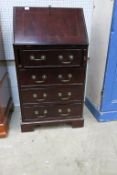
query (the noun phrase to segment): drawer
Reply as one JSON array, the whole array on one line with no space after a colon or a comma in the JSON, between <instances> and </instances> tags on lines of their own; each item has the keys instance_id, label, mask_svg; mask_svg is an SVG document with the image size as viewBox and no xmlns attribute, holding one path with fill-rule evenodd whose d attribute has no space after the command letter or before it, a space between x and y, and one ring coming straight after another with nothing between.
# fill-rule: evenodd
<instances>
[{"instance_id":1,"label":"drawer","mask_svg":"<svg viewBox=\"0 0 117 175\"><path fill-rule=\"evenodd\" d=\"M70 65L77 66L81 66L83 59L83 51L79 49L80 50L21 50L20 53L20 57L21 63L24 68L30 68L44 66L66 66Z\"/></svg>"},{"instance_id":2,"label":"drawer","mask_svg":"<svg viewBox=\"0 0 117 175\"><path fill-rule=\"evenodd\" d=\"M46 103L51 103L55 102L60 103L64 102L62 103L73 101L83 101L83 98L84 86L80 85L82 86L58 86L43 88L37 88L29 89L31 88L26 89L22 89L21 91L21 95L22 103L25 104L30 104L33 103L31 104L43 103L41 102Z\"/></svg>"},{"instance_id":3,"label":"drawer","mask_svg":"<svg viewBox=\"0 0 117 175\"><path fill-rule=\"evenodd\" d=\"M85 69L73 68L42 68L38 69L24 69L19 71L19 78L20 84L22 87L46 85L59 84L78 84L82 85L84 83L85 75Z\"/></svg>"},{"instance_id":4,"label":"drawer","mask_svg":"<svg viewBox=\"0 0 117 175\"><path fill-rule=\"evenodd\" d=\"M66 105L60 104L62 105L45 105L26 107L22 107L23 119L24 121L39 120L46 120L47 118L49 119L66 118L77 117L81 118L82 114L82 109L83 105L81 104L70 104Z\"/></svg>"}]
</instances>

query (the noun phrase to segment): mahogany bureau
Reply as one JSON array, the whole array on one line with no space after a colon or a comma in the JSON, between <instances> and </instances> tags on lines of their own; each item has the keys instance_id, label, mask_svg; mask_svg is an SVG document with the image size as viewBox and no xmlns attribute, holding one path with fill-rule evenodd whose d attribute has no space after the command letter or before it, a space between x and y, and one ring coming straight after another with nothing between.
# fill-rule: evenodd
<instances>
[{"instance_id":1,"label":"mahogany bureau","mask_svg":"<svg viewBox=\"0 0 117 175\"><path fill-rule=\"evenodd\" d=\"M22 119L21 128L23 132L28 131L34 130L35 126L49 124L65 123L70 124L74 127L82 127L84 123L83 114L84 93L85 83L85 78L87 59L88 44L88 40L85 22L83 13L83 9L59 8L43 8L15 7L14 10L14 44L13 42L15 57L17 74L21 109Z\"/></svg>"}]
</instances>

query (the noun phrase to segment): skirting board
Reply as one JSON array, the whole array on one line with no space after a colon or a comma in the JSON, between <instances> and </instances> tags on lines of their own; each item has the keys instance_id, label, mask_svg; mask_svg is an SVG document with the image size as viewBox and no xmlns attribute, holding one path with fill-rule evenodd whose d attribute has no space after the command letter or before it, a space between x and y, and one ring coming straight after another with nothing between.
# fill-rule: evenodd
<instances>
[{"instance_id":1,"label":"skirting board","mask_svg":"<svg viewBox=\"0 0 117 175\"><path fill-rule=\"evenodd\" d=\"M102 122L106 122L110 121L117 120L117 111L113 111L103 112L99 111L91 101L87 98L85 98L85 103L87 107L93 115L97 120L97 121Z\"/></svg>"}]
</instances>

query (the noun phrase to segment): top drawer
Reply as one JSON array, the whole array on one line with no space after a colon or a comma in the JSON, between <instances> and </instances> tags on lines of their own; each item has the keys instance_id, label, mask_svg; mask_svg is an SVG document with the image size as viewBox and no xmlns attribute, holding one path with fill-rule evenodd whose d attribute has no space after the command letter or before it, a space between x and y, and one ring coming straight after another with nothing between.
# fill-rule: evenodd
<instances>
[{"instance_id":1,"label":"top drawer","mask_svg":"<svg viewBox=\"0 0 117 175\"><path fill-rule=\"evenodd\" d=\"M78 49L76 50L72 49L74 50L21 50L20 53L20 60L23 67L26 68L45 66L45 67L54 66L69 66L67 65L76 66L81 66L83 58L83 55L82 50Z\"/></svg>"}]
</instances>

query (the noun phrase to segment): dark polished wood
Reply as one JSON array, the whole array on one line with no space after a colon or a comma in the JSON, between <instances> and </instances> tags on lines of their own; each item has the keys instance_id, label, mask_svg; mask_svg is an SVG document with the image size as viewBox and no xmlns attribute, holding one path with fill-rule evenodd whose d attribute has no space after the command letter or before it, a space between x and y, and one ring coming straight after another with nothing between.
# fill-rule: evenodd
<instances>
[{"instance_id":1,"label":"dark polished wood","mask_svg":"<svg viewBox=\"0 0 117 175\"><path fill-rule=\"evenodd\" d=\"M56 105L50 104L52 105L48 104L50 105L33 105L30 107L31 106L22 107L22 111L24 118L23 116L23 121L41 121L39 120L43 121L48 119L51 120L61 119L66 118L66 119L69 118L81 118L82 116L82 104L60 104Z\"/></svg>"},{"instance_id":2,"label":"dark polished wood","mask_svg":"<svg viewBox=\"0 0 117 175\"><path fill-rule=\"evenodd\" d=\"M79 102L83 102L84 94L84 90L82 85L78 86L76 85L72 85L68 86L62 85L63 86L59 85L61 86L50 86L42 88L41 87L37 88L31 88L21 89L21 94L22 102L24 105L31 104L39 104L43 102L43 104L48 103L65 103L69 102L71 103L79 101Z\"/></svg>"},{"instance_id":3,"label":"dark polished wood","mask_svg":"<svg viewBox=\"0 0 117 175\"><path fill-rule=\"evenodd\" d=\"M83 12L83 9L61 8L31 8L16 7L14 10L14 44L13 42L15 57L17 74L19 91L21 108L22 120L21 128L23 132L28 131L33 131L36 126L41 125L47 125L63 123L71 124L73 128L74 127L82 127L84 124L84 120L82 115L83 111L85 80L86 68L87 62L88 40Z\"/></svg>"},{"instance_id":4,"label":"dark polished wood","mask_svg":"<svg viewBox=\"0 0 117 175\"><path fill-rule=\"evenodd\" d=\"M82 127L84 126L84 122L83 118L76 118L68 119L62 118L64 119L49 120L34 122L35 121L31 122L25 122L21 123L21 131L23 132L27 132L34 131L35 127L40 126L44 126L42 125L47 126L45 125L49 126L61 124L67 124L72 125L72 128Z\"/></svg>"},{"instance_id":5,"label":"dark polished wood","mask_svg":"<svg viewBox=\"0 0 117 175\"><path fill-rule=\"evenodd\" d=\"M84 19L83 11L82 9L78 9L54 8L29 8L28 10L22 7L16 7L18 8L14 8L14 12L15 16L14 21L14 44L18 44L16 45L23 44L51 45L62 44L71 45L78 44L87 45L88 41L88 40Z\"/></svg>"},{"instance_id":6,"label":"dark polished wood","mask_svg":"<svg viewBox=\"0 0 117 175\"><path fill-rule=\"evenodd\" d=\"M76 68L49 68L31 69L23 69L19 71L19 79L21 87L37 86L46 85L65 85L67 84L72 85L70 84L79 85L83 85L84 83L85 73L85 69L81 69L74 67Z\"/></svg>"},{"instance_id":7,"label":"dark polished wood","mask_svg":"<svg viewBox=\"0 0 117 175\"><path fill-rule=\"evenodd\" d=\"M20 52L21 60L21 65L25 68L31 68L44 67L48 67L48 66L52 67L71 66L77 66L77 67L82 65L83 54L81 50L76 49L78 50L71 49L73 50L68 49L64 50L63 49L61 50L29 50L23 50Z\"/></svg>"}]
</instances>

